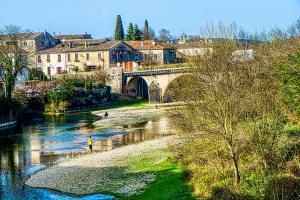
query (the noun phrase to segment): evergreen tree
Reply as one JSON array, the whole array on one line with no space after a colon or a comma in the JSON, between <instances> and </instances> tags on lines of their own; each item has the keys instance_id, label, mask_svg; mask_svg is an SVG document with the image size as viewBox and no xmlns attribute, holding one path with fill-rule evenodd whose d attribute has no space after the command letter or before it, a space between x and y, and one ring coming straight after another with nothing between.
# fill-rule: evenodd
<instances>
[{"instance_id":1,"label":"evergreen tree","mask_svg":"<svg viewBox=\"0 0 300 200\"><path fill-rule=\"evenodd\" d=\"M132 23L130 23L127 31L126 40L129 41L134 40L134 28Z\"/></svg>"},{"instance_id":2,"label":"evergreen tree","mask_svg":"<svg viewBox=\"0 0 300 200\"><path fill-rule=\"evenodd\" d=\"M116 40L124 40L124 31L121 17L122 16L118 15L116 21L115 33L114 38Z\"/></svg>"},{"instance_id":3,"label":"evergreen tree","mask_svg":"<svg viewBox=\"0 0 300 200\"><path fill-rule=\"evenodd\" d=\"M144 40L149 40L151 38L150 35L148 22L146 19L144 23L144 27L143 36Z\"/></svg>"},{"instance_id":4,"label":"evergreen tree","mask_svg":"<svg viewBox=\"0 0 300 200\"><path fill-rule=\"evenodd\" d=\"M142 33L137 24L135 24L134 27L133 36L133 40L139 41L142 40Z\"/></svg>"}]
</instances>

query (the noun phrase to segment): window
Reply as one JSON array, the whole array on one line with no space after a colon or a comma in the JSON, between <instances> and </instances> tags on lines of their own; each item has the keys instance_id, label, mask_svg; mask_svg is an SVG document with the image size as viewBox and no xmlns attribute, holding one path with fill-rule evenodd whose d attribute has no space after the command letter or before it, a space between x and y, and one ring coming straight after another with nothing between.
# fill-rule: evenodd
<instances>
[{"instance_id":1,"label":"window","mask_svg":"<svg viewBox=\"0 0 300 200\"><path fill-rule=\"evenodd\" d=\"M61 74L61 67L57 67L56 70L56 74Z\"/></svg>"},{"instance_id":2,"label":"window","mask_svg":"<svg viewBox=\"0 0 300 200\"><path fill-rule=\"evenodd\" d=\"M101 53L99 51L98 56L98 61L101 61L102 57Z\"/></svg>"},{"instance_id":3,"label":"window","mask_svg":"<svg viewBox=\"0 0 300 200\"><path fill-rule=\"evenodd\" d=\"M47 55L47 63L50 63L51 59L50 61L50 55Z\"/></svg>"},{"instance_id":4,"label":"window","mask_svg":"<svg viewBox=\"0 0 300 200\"><path fill-rule=\"evenodd\" d=\"M60 64L61 60L61 54L58 54L58 61Z\"/></svg>"},{"instance_id":5,"label":"window","mask_svg":"<svg viewBox=\"0 0 300 200\"><path fill-rule=\"evenodd\" d=\"M41 55L38 55L37 60L38 64L39 63L43 62L41 60Z\"/></svg>"},{"instance_id":6,"label":"window","mask_svg":"<svg viewBox=\"0 0 300 200\"><path fill-rule=\"evenodd\" d=\"M86 60L89 61L89 53L87 53L86 56Z\"/></svg>"},{"instance_id":7,"label":"window","mask_svg":"<svg viewBox=\"0 0 300 200\"><path fill-rule=\"evenodd\" d=\"M158 54L154 54L153 57L154 62L158 62Z\"/></svg>"},{"instance_id":8,"label":"window","mask_svg":"<svg viewBox=\"0 0 300 200\"><path fill-rule=\"evenodd\" d=\"M68 62L71 62L71 54L67 54Z\"/></svg>"},{"instance_id":9,"label":"window","mask_svg":"<svg viewBox=\"0 0 300 200\"><path fill-rule=\"evenodd\" d=\"M78 53L75 53L75 62L79 62L78 55Z\"/></svg>"}]
</instances>

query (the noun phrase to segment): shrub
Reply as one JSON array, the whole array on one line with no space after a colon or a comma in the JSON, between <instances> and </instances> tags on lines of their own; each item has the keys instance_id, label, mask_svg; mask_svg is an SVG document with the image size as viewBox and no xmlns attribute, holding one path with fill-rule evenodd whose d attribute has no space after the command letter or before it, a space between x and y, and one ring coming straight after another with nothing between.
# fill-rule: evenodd
<instances>
[{"instance_id":1,"label":"shrub","mask_svg":"<svg viewBox=\"0 0 300 200\"><path fill-rule=\"evenodd\" d=\"M29 68L29 79L32 80L36 80L47 81L48 79L46 75L45 75L43 71L37 69L31 68Z\"/></svg>"},{"instance_id":2,"label":"shrub","mask_svg":"<svg viewBox=\"0 0 300 200\"><path fill-rule=\"evenodd\" d=\"M213 191L212 195L212 199L221 200L252 200L256 199L254 197L247 195L240 194L233 192L226 188L214 188Z\"/></svg>"},{"instance_id":3,"label":"shrub","mask_svg":"<svg viewBox=\"0 0 300 200\"><path fill-rule=\"evenodd\" d=\"M46 113L55 114L60 114L64 112L68 105L68 102L66 101L62 101L58 102L51 102L51 103L46 105L45 110Z\"/></svg>"},{"instance_id":4,"label":"shrub","mask_svg":"<svg viewBox=\"0 0 300 200\"><path fill-rule=\"evenodd\" d=\"M276 177L269 181L266 191L265 199L268 200L280 199L283 200L291 200L300 199L300 180L297 178L296 178L289 176L283 176L279 177Z\"/></svg>"}]
</instances>

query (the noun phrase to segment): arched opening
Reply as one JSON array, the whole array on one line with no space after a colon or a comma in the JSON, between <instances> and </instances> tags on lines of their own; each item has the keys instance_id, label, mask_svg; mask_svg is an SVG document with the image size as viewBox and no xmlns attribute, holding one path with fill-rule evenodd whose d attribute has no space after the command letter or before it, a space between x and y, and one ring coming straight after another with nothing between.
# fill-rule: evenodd
<instances>
[{"instance_id":1,"label":"arched opening","mask_svg":"<svg viewBox=\"0 0 300 200\"><path fill-rule=\"evenodd\" d=\"M143 78L139 77L135 77L131 79L130 79L127 85L128 87L128 95L131 96L144 97L142 98L148 99L148 87L147 83Z\"/></svg>"},{"instance_id":2,"label":"arched opening","mask_svg":"<svg viewBox=\"0 0 300 200\"><path fill-rule=\"evenodd\" d=\"M167 87L164 93L163 97L163 101L164 103L168 103L173 102L180 101L181 94L180 93L180 88L185 87L185 84L194 76L190 75L181 75L170 82Z\"/></svg>"},{"instance_id":3,"label":"arched opening","mask_svg":"<svg viewBox=\"0 0 300 200\"><path fill-rule=\"evenodd\" d=\"M162 94L161 89L159 85L156 81L154 81L150 84L149 89L149 101L152 103L160 102L162 101L161 98Z\"/></svg>"}]
</instances>

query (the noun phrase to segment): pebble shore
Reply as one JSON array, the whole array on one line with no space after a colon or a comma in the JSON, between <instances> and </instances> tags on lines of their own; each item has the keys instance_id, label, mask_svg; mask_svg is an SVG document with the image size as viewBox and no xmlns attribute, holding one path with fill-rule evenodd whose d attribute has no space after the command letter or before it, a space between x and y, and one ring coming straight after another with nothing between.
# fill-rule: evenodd
<instances>
[{"instance_id":1,"label":"pebble shore","mask_svg":"<svg viewBox=\"0 0 300 200\"><path fill-rule=\"evenodd\" d=\"M100 193L109 194L113 194L117 196L128 196L136 193L144 189L148 183L155 180L155 175L141 172L133 172L128 170L130 162L121 162L129 156L137 158L144 155L150 154L157 149L161 149L165 148L176 140L175 135L162 138L122 147L105 152L95 153L68 160L57 165L41 171L33 175L26 181L26 185L33 187L51 189L65 193L76 195L86 195ZM165 158L159 158L160 160Z\"/></svg>"},{"instance_id":2,"label":"pebble shore","mask_svg":"<svg viewBox=\"0 0 300 200\"><path fill-rule=\"evenodd\" d=\"M96 111L92 113L94 114L103 117L106 111L108 113L108 117L107 117L95 122L94 123L95 126L108 128L109 127L114 127L128 125L134 124L163 116L165 113L165 109L163 108L156 108L152 106L153 107L141 108L123 108L113 109L101 111Z\"/></svg>"}]
</instances>

